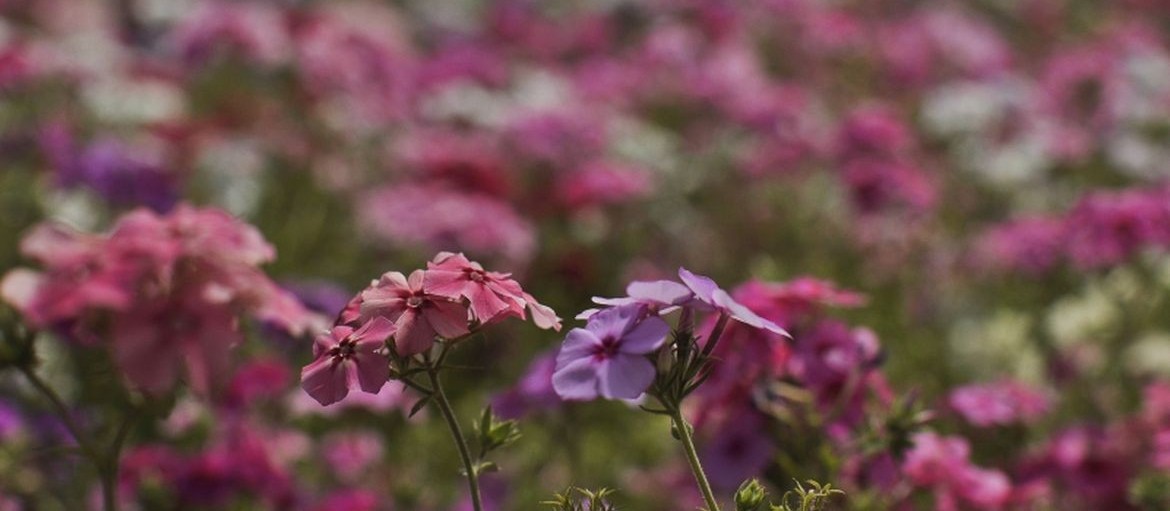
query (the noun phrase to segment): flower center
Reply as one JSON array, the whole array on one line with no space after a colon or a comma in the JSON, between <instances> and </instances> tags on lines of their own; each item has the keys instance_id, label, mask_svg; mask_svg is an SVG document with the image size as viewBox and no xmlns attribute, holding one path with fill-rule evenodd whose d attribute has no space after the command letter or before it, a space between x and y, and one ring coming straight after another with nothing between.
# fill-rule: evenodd
<instances>
[{"instance_id":1,"label":"flower center","mask_svg":"<svg viewBox=\"0 0 1170 511\"><path fill-rule=\"evenodd\" d=\"M485 281L486 277L485 273L479 270L470 269L468 272L468 279L474 282L481 283Z\"/></svg>"},{"instance_id":2,"label":"flower center","mask_svg":"<svg viewBox=\"0 0 1170 511\"><path fill-rule=\"evenodd\" d=\"M422 306L425 300L420 296L414 295L409 297L406 301L406 305L411 308L418 308Z\"/></svg>"},{"instance_id":3,"label":"flower center","mask_svg":"<svg viewBox=\"0 0 1170 511\"><path fill-rule=\"evenodd\" d=\"M338 345L330 349L328 355L331 356L335 364L353 357L356 351L356 343L349 338L341 340Z\"/></svg>"},{"instance_id":4,"label":"flower center","mask_svg":"<svg viewBox=\"0 0 1170 511\"><path fill-rule=\"evenodd\" d=\"M617 355L619 351L620 344L619 340L608 336L601 340L601 344L595 348L593 355L597 360L603 360L611 358Z\"/></svg>"}]
</instances>

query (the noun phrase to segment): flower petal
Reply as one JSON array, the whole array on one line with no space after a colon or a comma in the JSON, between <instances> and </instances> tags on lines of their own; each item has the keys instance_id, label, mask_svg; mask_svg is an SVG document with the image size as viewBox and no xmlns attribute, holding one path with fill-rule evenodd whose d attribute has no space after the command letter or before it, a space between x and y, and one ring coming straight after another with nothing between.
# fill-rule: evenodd
<instances>
[{"instance_id":1,"label":"flower petal","mask_svg":"<svg viewBox=\"0 0 1170 511\"><path fill-rule=\"evenodd\" d=\"M360 388L367 393L377 394L390 378L389 364L388 359L379 352L358 351L351 362L356 368Z\"/></svg>"},{"instance_id":2,"label":"flower petal","mask_svg":"<svg viewBox=\"0 0 1170 511\"><path fill-rule=\"evenodd\" d=\"M653 381L656 370L652 363L643 356L620 354L605 361L599 372L600 377L599 390L601 395L610 399L634 399L641 395L650 385Z\"/></svg>"},{"instance_id":3,"label":"flower petal","mask_svg":"<svg viewBox=\"0 0 1170 511\"><path fill-rule=\"evenodd\" d=\"M563 364L558 356L558 362L552 378L554 391L564 400L586 400L595 399L598 395L598 368L590 358L573 359L567 363Z\"/></svg>"},{"instance_id":4,"label":"flower petal","mask_svg":"<svg viewBox=\"0 0 1170 511\"><path fill-rule=\"evenodd\" d=\"M349 393L345 373L333 365L329 357L322 357L304 367L301 374L302 389L322 405L326 406L341 400Z\"/></svg>"},{"instance_id":5,"label":"flower petal","mask_svg":"<svg viewBox=\"0 0 1170 511\"><path fill-rule=\"evenodd\" d=\"M424 316L436 332L441 336L448 339L456 338L468 333L468 311L461 303L441 301L431 301L432 306L424 309Z\"/></svg>"},{"instance_id":6,"label":"flower petal","mask_svg":"<svg viewBox=\"0 0 1170 511\"><path fill-rule=\"evenodd\" d=\"M725 291L718 289L713 295L713 301L715 305L721 309L726 310L732 318L740 322L753 327L767 330L776 334L791 338L791 335L785 330L775 323L758 315L750 309L731 298Z\"/></svg>"},{"instance_id":7,"label":"flower petal","mask_svg":"<svg viewBox=\"0 0 1170 511\"><path fill-rule=\"evenodd\" d=\"M367 322L353 334L353 338L359 345L368 341L382 343L394 333L396 328L394 324L384 317L377 316Z\"/></svg>"},{"instance_id":8,"label":"flower petal","mask_svg":"<svg viewBox=\"0 0 1170 511\"><path fill-rule=\"evenodd\" d=\"M684 268L680 267L679 272L680 278L695 295L698 299L708 304L714 305L712 296L715 291L720 289L716 283L708 277L695 274Z\"/></svg>"},{"instance_id":9,"label":"flower petal","mask_svg":"<svg viewBox=\"0 0 1170 511\"><path fill-rule=\"evenodd\" d=\"M416 310L411 309L402 314L397 323L397 330L394 337L396 350L401 356L408 356L421 353L431 348L436 333L433 328L423 315Z\"/></svg>"},{"instance_id":10,"label":"flower petal","mask_svg":"<svg viewBox=\"0 0 1170 511\"><path fill-rule=\"evenodd\" d=\"M694 294L690 289L679 283L667 280L657 281L636 281L629 284L626 290L629 297L639 300L655 302L670 305L678 305L690 300Z\"/></svg>"},{"instance_id":11,"label":"flower petal","mask_svg":"<svg viewBox=\"0 0 1170 511\"><path fill-rule=\"evenodd\" d=\"M662 345L670 331L669 325L659 317L651 316L638 323L635 327L621 338L619 349L620 353L642 355L651 353Z\"/></svg>"},{"instance_id":12,"label":"flower petal","mask_svg":"<svg viewBox=\"0 0 1170 511\"><path fill-rule=\"evenodd\" d=\"M586 329L580 328L575 328L568 333L564 342L557 356L558 365L566 364L574 360L585 358L591 358L601 344L600 339L592 332Z\"/></svg>"}]
</instances>

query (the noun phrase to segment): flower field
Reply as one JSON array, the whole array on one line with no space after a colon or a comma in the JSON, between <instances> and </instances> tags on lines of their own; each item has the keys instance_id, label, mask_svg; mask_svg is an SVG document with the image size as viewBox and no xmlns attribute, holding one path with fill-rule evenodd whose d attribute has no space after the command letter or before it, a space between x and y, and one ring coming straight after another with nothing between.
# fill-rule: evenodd
<instances>
[{"instance_id":1,"label":"flower field","mask_svg":"<svg viewBox=\"0 0 1170 511\"><path fill-rule=\"evenodd\" d=\"M1170 509L1170 1L1152 0L0 0L0 511L529 511L791 511L846 510L1156 511Z\"/></svg>"}]
</instances>

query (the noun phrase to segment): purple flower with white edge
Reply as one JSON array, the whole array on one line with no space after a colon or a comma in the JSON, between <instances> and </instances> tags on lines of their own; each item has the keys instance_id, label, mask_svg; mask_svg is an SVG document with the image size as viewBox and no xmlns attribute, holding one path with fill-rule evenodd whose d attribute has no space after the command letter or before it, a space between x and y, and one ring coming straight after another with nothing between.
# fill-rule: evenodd
<instances>
[{"instance_id":1,"label":"purple flower with white edge","mask_svg":"<svg viewBox=\"0 0 1170 511\"><path fill-rule=\"evenodd\" d=\"M746 307L736 301L710 278L692 273L684 268L679 268L679 275L684 284L693 292L696 299L706 305L719 311L740 322L753 327L762 329L791 338L789 333L773 322L761 317Z\"/></svg>"},{"instance_id":2,"label":"purple flower with white edge","mask_svg":"<svg viewBox=\"0 0 1170 511\"><path fill-rule=\"evenodd\" d=\"M558 395L567 400L591 400L599 396L609 399L635 399L652 384L657 371L647 356L662 346L670 330L666 322L655 316L644 317L642 306L628 305L603 310L592 316L585 328L576 328L570 331L557 357L552 386Z\"/></svg>"},{"instance_id":3,"label":"purple flower with white edge","mask_svg":"<svg viewBox=\"0 0 1170 511\"><path fill-rule=\"evenodd\" d=\"M641 305L651 312L657 314L668 314L678 307L686 304L694 299L694 293L685 286L676 282L665 280L658 281L638 281L632 282L626 287L627 296L618 298L593 297L592 301L597 304L613 307L628 305ZM577 319L587 320L601 309L588 309L578 315Z\"/></svg>"}]
</instances>

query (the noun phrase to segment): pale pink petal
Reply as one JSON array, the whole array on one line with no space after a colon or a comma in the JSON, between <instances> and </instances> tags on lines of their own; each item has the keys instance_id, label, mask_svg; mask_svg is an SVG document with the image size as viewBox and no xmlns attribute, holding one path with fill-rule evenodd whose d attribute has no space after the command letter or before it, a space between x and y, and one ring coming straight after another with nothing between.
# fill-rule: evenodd
<instances>
[{"instance_id":1,"label":"pale pink petal","mask_svg":"<svg viewBox=\"0 0 1170 511\"><path fill-rule=\"evenodd\" d=\"M525 292L524 298L528 305L532 315L533 322L541 329L552 329L559 332L561 328L561 318L558 317L553 309L538 302L530 295Z\"/></svg>"},{"instance_id":2,"label":"pale pink petal","mask_svg":"<svg viewBox=\"0 0 1170 511\"><path fill-rule=\"evenodd\" d=\"M41 273L21 268L8 272L0 282L0 298L7 302L25 315L29 315L30 308L38 291L45 279Z\"/></svg>"},{"instance_id":3,"label":"pale pink petal","mask_svg":"<svg viewBox=\"0 0 1170 511\"><path fill-rule=\"evenodd\" d=\"M374 317L355 332L352 336L359 346L368 341L380 345L393 334L396 328L394 324L387 319L382 317Z\"/></svg>"},{"instance_id":4,"label":"pale pink petal","mask_svg":"<svg viewBox=\"0 0 1170 511\"><path fill-rule=\"evenodd\" d=\"M388 380L390 376L389 363L386 357L381 354L360 350L354 356L352 363L356 368L361 389L368 393L378 393Z\"/></svg>"},{"instance_id":5,"label":"pale pink petal","mask_svg":"<svg viewBox=\"0 0 1170 511\"><path fill-rule=\"evenodd\" d=\"M303 390L322 405L329 405L341 400L349 393L345 373L333 364L330 358L325 357L318 359L302 369L301 377Z\"/></svg>"},{"instance_id":6,"label":"pale pink petal","mask_svg":"<svg viewBox=\"0 0 1170 511\"><path fill-rule=\"evenodd\" d=\"M480 321L486 323L492 319L498 314L508 309L510 304L503 300L492 291L481 284L475 284L469 297L471 304L471 309L476 318Z\"/></svg>"},{"instance_id":7,"label":"pale pink petal","mask_svg":"<svg viewBox=\"0 0 1170 511\"><path fill-rule=\"evenodd\" d=\"M425 273L423 288L426 293L433 295L456 299L464 297L467 293L469 287L472 283L461 270L429 269Z\"/></svg>"},{"instance_id":8,"label":"pale pink petal","mask_svg":"<svg viewBox=\"0 0 1170 511\"><path fill-rule=\"evenodd\" d=\"M433 344L435 331L428 321L416 310L412 309L401 315L397 323L397 330L394 337L396 351L403 356L409 356L429 350Z\"/></svg>"},{"instance_id":9,"label":"pale pink petal","mask_svg":"<svg viewBox=\"0 0 1170 511\"><path fill-rule=\"evenodd\" d=\"M468 313L466 308L460 303L440 301L432 301L430 307L424 310L425 317L435 331L442 337L449 339L459 337L468 333Z\"/></svg>"}]
</instances>

